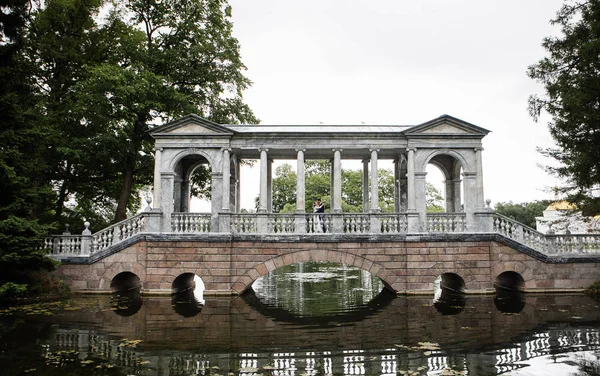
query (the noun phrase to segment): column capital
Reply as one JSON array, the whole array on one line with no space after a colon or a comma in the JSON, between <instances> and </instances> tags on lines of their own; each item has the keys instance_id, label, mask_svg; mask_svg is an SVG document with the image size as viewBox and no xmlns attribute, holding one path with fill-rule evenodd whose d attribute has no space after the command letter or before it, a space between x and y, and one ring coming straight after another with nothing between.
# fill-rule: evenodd
<instances>
[{"instance_id":1,"label":"column capital","mask_svg":"<svg viewBox=\"0 0 600 376\"><path fill-rule=\"evenodd\" d=\"M369 151L372 152L374 151L378 153L380 150L381 149L370 148Z\"/></svg>"},{"instance_id":2,"label":"column capital","mask_svg":"<svg viewBox=\"0 0 600 376\"><path fill-rule=\"evenodd\" d=\"M333 148L332 151L335 152L337 151L341 153L343 150L342 148Z\"/></svg>"},{"instance_id":3,"label":"column capital","mask_svg":"<svg viewBox=\"0 0 600 376\"><path fill-rule=\"evenodd\" d=\"M220 150L224 152L226 152L224 151L231 152L232 149L228 147L225 147Z\"/></svg>"},{"instance_id":4,"label":"column capital","mask_svg":"<svg viewBox=\"0 0 600 376\"><path fill-rule=\"evenodd\" d=\"M304 152L307 150L304 148L298 148L294 150L297 152Z\"/></svg>"},{"instance_id":5,"label":"column capital","mask_svg":"<svg viewBox=\"0 0 600 376\"><path fill-rule=\"evenodd\" d=\"M475 146L474 151L479 152L483 151L485 149L482 147L476 147Z\"/></svg>"},{"instance_id":6,"label":"column capital","mask_svg":"<svg viewBox=\"0 0 600 376\"><path fill-rule=\"evenodd\" d=\"M154 151L160 151L160 152L164 151L164 148L162 147L156 147L155 146Z\"/></svg>"},{"instance_id":7,"label":"column capital","mask_svg":"<svg viewBox=\"0 0 600 376\"><path fill-rule=\"evenodd\" d=\"M477 173L475 172L463 172L462 175L464 178L475 178L477 175Z\"/></svg>"},{"instance_id":8,"label":"column capital","mask_svg":"<svg viewBox=\"0 0 600 376\"><path fill-rule=\"evenodd\" d=\"M174 172L170 172L170 171L168 172L162 172L160 173L161 177L166 178L174 179L177 174Z\"/></svg>"},{"instance_id":9,"label":"column capital","mask_svg":"<svg viewBox=\"0 0 600 376\"><path fill-rule=\"evenodd\" d=\"M407 153L408 152L412 152L410 151L415 152L417 151L417 148L415 147L410 147L406 148Z\"/></svg>"},{"instance_id":10,"label":"column capital","mask_svg":"<svg viewBox=\"0 0 600 376\"><path fill-rule=\"evenodd\" d=\"M415 178L420 179L425 179L427 174L427 172L415 172L414 174Z\"/></svg>"},{"instance_id":11,"label":"column capital","mask_svg":"<svg viewBox=\"0 0 600 376\"><path fill-rule=\"evenodd\" d=\"M270 150L267 148L258 148L257 150L260 152L267 152Z\"/></svg>"}]
</instances>

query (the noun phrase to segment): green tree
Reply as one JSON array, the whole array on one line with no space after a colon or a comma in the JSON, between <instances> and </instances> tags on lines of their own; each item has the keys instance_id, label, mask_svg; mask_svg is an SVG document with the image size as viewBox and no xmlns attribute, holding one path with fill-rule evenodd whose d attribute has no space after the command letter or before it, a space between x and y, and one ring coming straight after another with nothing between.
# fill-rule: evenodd
<instances>
[{"instance_id":1,"label":"green tree","mask_svg":"<svg viewBox=\"0 0 600 376\"><path fill-rule=\"evenodd\" d=\"M8 281L22 282L22 274L29 270L52 269L54 265L39 248L43 237L52 229L51 214L51 205L54 199L47 161L50 144L47 129L40 125L40 118L36 112L37 99L33 87L33 66L22 57L25 46L24 33L29 15L29 1L0 1L0 83L0 114L2 114L2 124L0 128L0 286ZM17 290L22 290L22 286L17 286Z\"/></svg>"},{"instance_id":2,"label":"green tree","mask_svg":"<svg viewBox=\"0 0 600 376\"><path fill-rule=\"evenodd\" d=\"M330 162L325 160L308 160L306 164L305 191L306 202L305 211L309 213L313 211L312 204L319 197L325 204L327 209L331 209L330 183L331 185ZM296 192L296 174L289 164L283 164L276 169L272 183L273 195L273 212L295 212ZM358 213L363 211L362 178L363 172L359 170L342 169L342 211L348 213ZM394 176L391 171L384 169L379 169L378 173L379 185L379 207L384 212L394 212ZM432 185L427 182L427 211L436 212L444 211L442 205L443 198L440 192ZM258 209L259 198L255 197L255 205Z\"/></svg>"},{"instance_id":3,"label":"green tree","mask_svg":"<svg viewBox=\"0 0 600 376\"><path fill-rule=\"evenodd\" d=\"M565 3L550 23L561 27L562 34L558 37L546 37L541 44L549 55L528 68L528 76L544 85L545 95L532 95L529 99L529 112L537 122L543 110L552 117L547 126L558 147L545 149L541 152L559 162L559 167L547 168L568 182L560 189L568 195L568 200L582 209L584 215L593 215L600 212L600 134L600 0L589 0Z\"/></svg>"},{"instance_id":4,"label":"green tree","mask_svg":"<svg viewBox=\"0 0 600 376\"><path fill-rule=\"evenodd\" d=\"M428 182L426 182L426 212L444 212L443 200L444 199L441 193L435 187L435 186Z\"/></svg>"},{"instance_id":5,"label":"green tree","mask_svg":"<svg viewBox=\"0 0 600 376\"><path fill-rule=\"evenodd\" d=\"M539 217L543 215L543 211L553 202L549 200L541 200L522 203L513 203L512 201L506 202L500 202L495 205L495 210L496 212L512 219L532 228L536 229L536 217Z\"/></svg>"}]
</instances>

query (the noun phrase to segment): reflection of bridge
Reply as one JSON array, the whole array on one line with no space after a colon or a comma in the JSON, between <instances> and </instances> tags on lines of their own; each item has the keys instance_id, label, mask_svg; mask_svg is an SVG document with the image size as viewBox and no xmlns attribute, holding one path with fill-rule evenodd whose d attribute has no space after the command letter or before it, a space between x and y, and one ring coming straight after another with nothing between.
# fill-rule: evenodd
<instances>
[{"instance_id":1,"label":"reflection of bridge","mask_svg":"<svg viewBox=\"0 0 600 376\"><path fill-rule=\"evenodd\" d=\"M485 205L483 192L482 141L488 130L446 115L417 126L263 126L219 125L192 115L157 128L151 133L156 141L154 194L153 207L133 217L93 234L86 228L82 235L65 234L46 241L52 257L65 261L58 272L74 290L104 290L120 272L131 272L139 277L146 291L168 291L175 278L182 273L196 273L205 282L208 292L242 292L258 277L278 267L301 261L316 260L340 262L360 267L378 276L396 292L431 290L436 277L443 273L455 273L465 280L467 290L490 290L498 274L509 271L521 274L526 289L581 288L600 278L600 235L546 235L496 214ZM319 216L309 213L305 192L305 161L310 159L331 160L330 212ZM296 213L272 213L272 159L296 159ZM343 192L341 170L342 158L363 161L363 213L342 213ZM248 159L260 159L260 193L257 213L240 213L240 197L244 182L240 178L240 165ZM211 170L211 213L189 213L191 177L201 166ZM430 164L437 166L445 177L445 213L426 213L426 167ZM394 161L394 213L383 213L379 206L378 160Z\"/></svg>"},{"instance_id":2,"label":"reflection of bridge","mask_svg":"<svg viewBox=\"0 0 600 376\"><path fill-rule=\"evenodd\" d=\"M62 350L76 350L79 359L96 358L106 359L108 364L134 369L145 374L190 374L194 375L207 374L213 370L247 376L265 372L280 375L304 374L309 375L397 375L399 371L410 371L419 375L438 375L446 369L467 374L502 374L525 366L528 360L548 355L554 355L583 350L598 350L600 346L600 332L597 328L581 329L545 329L518 341L507 347L497 347L485 353L471 353L470 349L446 351L435 344L420 345L382 349L363 349L299 351L282 349L276 352L201 353L178 350L175 355L158 355L153 352L128 348L122 341L112 340L93 330L58 329L54 338L44 349L48 352Z\"/></svg>"}]
</instances>

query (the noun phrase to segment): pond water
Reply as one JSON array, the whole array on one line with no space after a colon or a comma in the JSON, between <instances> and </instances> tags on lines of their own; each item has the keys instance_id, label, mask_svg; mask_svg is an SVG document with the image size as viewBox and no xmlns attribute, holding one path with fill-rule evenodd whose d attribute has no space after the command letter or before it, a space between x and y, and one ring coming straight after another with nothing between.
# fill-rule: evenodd
<instances>
[{"instance_id":1,"label":"pond water","mask_svg":"<svg viewBox=\"0 0 600 376\"><path fill-rule=\"evenodd\" d=\"M384 289L380 281L357 269L328 263L305 263L282 268L256 282L249 293L239 297L204 297L204 305L186 294L173 297L143 297L133 294L119 297L99 296L81 296L71 300L0 310L0 375L9 375L273 375L598 375L600 360L600 302L581 295L536 295L466 296L442 291L434 303L432 296L395 296Z\"/></svg>"}]
</instances>

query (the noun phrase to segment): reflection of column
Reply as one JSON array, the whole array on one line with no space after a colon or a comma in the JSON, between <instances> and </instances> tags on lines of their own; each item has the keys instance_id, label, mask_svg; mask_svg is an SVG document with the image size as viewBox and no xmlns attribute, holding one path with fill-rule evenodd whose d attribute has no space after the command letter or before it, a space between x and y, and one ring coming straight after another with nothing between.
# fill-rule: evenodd
<instances>
[{"instance_id":1,"label":"reflection of column","mask_svg":"<svg viewBox=\"0 0 600 376\"><path fill-rule=\"evenodd\" d=\"M305 166L304 155L305 149L297 149L297 184L296 189L297 193L296 202L296 213L305 213Z\"/></svg>"},{"instance_id":2,"label":"reflection of column","mask_svg":"<svg viewBox=\"0 0 600 376\"><path fill-rule=\"evenodd\" d=\"M272 166L273 160L269 159L267 165L267 212L271 213L273 212L272 207L272 200L273 202L272 195Z\"/></svg>"},{"instance_id":3,"label":"reflection of column","mask_svg":"<svg viewBox=\"0 0 600 376\"><path fill-rule=\"evenodd\" d=\"M371 149L371 206L370 208L372 212L378 212L380 211L379 207L378 190L378 149Z\"/></svg>"},{"instance_id":4,"label":"reflection of column","mask_svg":"<svg viewBox=\"0 0 600 376\"><path fill-rule=\"evenodd\" d=\"M407 211L416 211L415 196L415 169L414 154L416 149L412 148L407 149L408 153L407 166L407 188L408 202L408 206Z\"/></svg>"},{"instance_id":5,"label":"reflection of column","mask_svg":"<svg viewBox=\"0 0 600 376\"><path fill-rule=\"evenodd\" d=\"M475 148L476 156L476 162L477 174L476 178L477 192L477 197L476 208L484 209L484 197L483 182L482 159L482 154L483 148L477 147L479 148Z\"/></svg>"},{"instance_id":6,"label":"reflection of column","mask_svg":"<svg viewBox=\"0 0 600 376\"><path fill-rule=\"evenodd\" d=\"M363 164L362 187L362 200L363 212L366 213L369 211L369 170L368 165L369 161L368 159L364 159L362 160Z\"/></svg>"},{"instance_id":7,"label":"reflection of column","mask_svg":"<svg viewBox=\"0 0 600 376\"><path fill-rule=\"evenodd\" d=\"M260 183L259 204L258 213L267 213L268 193L267 194L268 187L268 154L267 156L268 149L259 149L260 153Z\"/></svg>"},{"instance_id":8,"label":"reflection of column","mask_svg":"<svg viewBox=\"0 0 600 376\"><path fill-rule=\"evenodd\" d=\"M223 189L222 198L222 205L221 210L225 212L230 212L230 184L231 180L230 173L230 149L223 149L222 163L223 181L222 185Z\"/></svg>"},{"instance_id":9,"label":"reflection of column","mask_svg":"<svg viewBox=\"0 0 600 376\"><path fill-rule=\"evenodd\" d=\"M333 149L334 154L333 169L333 192L332 196L333 200L332 213L342 213L342 190L341 167L341 153L342 149Z\"/></svg>"},{"instance_id":10,"label":"reflection of column","mask_svg":"<svg viewBox=\"0 0 600 376\"><path fill-rule=\"evenodd\" d=\"M163 148L155 148L155 155L154 178L154 189L153 208L160 209L161 205L161 168L162 154Z\"/></svg>"}]
</instances>

